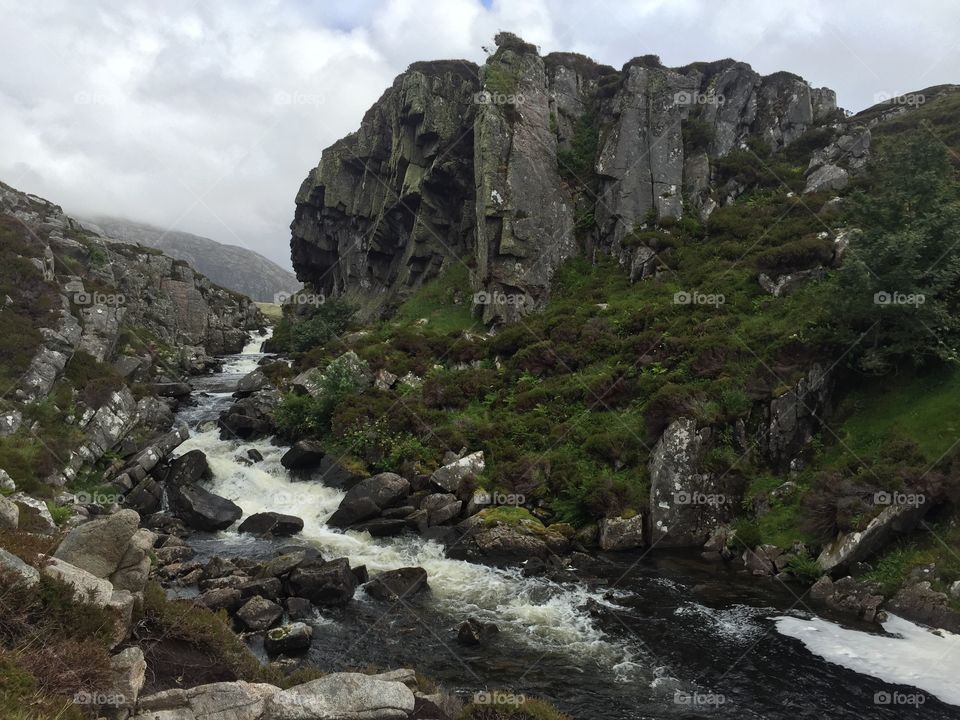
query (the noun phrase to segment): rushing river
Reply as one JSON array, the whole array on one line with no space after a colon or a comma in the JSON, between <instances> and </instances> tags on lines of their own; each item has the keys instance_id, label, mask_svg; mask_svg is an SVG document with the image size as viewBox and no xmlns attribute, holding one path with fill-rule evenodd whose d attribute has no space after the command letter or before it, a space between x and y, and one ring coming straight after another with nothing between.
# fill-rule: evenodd
<instances>
[{"instance_id":1,"label":"rushing river","mask_svg":"<svg viewBox=\"0 0 960 720\"><path fill-rule=\"evenodd\" d=\"M933 633L894 616L884 630L840 624L812 615L801 598L802 589L753 579L701 561L696 553L626 553L601 556L580 582L563 584L445 558L441 546L414 536L373 539L368 534L327 529L325 521L339 505L343 492L314 482L294 481L279 462L286 449L267 442L221 441L217 430L197 432L196 425L216 418L229 403L238 379L257 366L262 338L255 338L241 355L228 358L221 373L194 380L199 404L182 410L178 418L190 425L193 435L177 452L200 449L207 455L214 477L209 489L240 504L245 515L270 510L302 516L305 530L293 542L315 544L326 558L348 557L352 566L366 565L372 575L382 570L415 565L427 570L431 591L395 606L371 599L361 589L347 608L317 611L311 661L329 670L412 667L463 694L500 690L547 698L579 720L661 718L844 718L960 718L960 636ZM231 530L191 538L199 556L269 557L285 542L256 539ZM485 648L465 647L456 641L456 628L468 615L496 623L502 631ZM260 451L265 460L250 467L237 460L251 447Z\"/></svg>"}]
</instances>

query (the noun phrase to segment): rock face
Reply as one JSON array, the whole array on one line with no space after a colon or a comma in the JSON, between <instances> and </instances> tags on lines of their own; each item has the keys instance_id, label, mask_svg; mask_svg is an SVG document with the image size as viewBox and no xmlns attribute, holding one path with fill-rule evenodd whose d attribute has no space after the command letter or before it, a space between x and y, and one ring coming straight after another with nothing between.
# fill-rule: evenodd
<instances>
[{"instance_id":1,"label":"rock face","mask_svg":"<svg viewBox=\"0 0 960 720\"><path fill-rule=\"evenodd\" d=\"M328 296L342 296L361 307L361 315L374 316L446 267L464 264L472 268L464 296L474 293L475 312L490 324L510 320L544 306L551 276L562 259L596 247L615 255L635 279L653 272L653 249L625 244L624 238L650 215L680 217L684 192L698 212L707 213L717 202L709 198L710 164L707 156L724 156L749 139L758 139L779 150L837 109L833 91L814 88L789 72L761 76L745 64L727 60L670 69L651 56L631 60L619 71L570 52L540 56L535 47L506 32L496 37L497 49L481 69L466 61L413 63L366 113L358 131L327 148L300 188L292 230L292 259L298 278ZM596 226L585 238L575 228L576 184L568 181L573 174L597 187ZM599 138L593 156L574 162L567 153L575 134L586 127ZM685 145L683 132L689 122L710 130L702 148ZM825 153L822 166L853 154L846 143L840 153ZM837 187L836 173L818 167L810 172L831 177L826 186Z\"/></svg>"}]
</instances>

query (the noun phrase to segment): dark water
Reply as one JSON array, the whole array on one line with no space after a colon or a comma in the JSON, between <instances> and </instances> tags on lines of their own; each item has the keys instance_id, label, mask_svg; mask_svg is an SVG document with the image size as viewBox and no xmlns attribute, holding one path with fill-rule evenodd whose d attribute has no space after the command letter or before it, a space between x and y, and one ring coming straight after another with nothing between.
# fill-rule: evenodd
<instances>
[{"instance_id":1,"label":"dark water","mask_svg":"<svg viewBox=\"0 0 960 720\"><path fill-rule=\"evenodd\" d=\"M230 480L215 478L215 491L231 494L247 513L260 509L271 482L301 488L295 508L307 520L315 510L318 525L297 541L314 541L328 557L347 555L353 564L374 564L382 556L384 567L423 563L430 574L433 591L396 605L374 601L361 591L346 608L317 611L313 646L306 661L329 670L412 667L466 697L497 690L545 698L578 719L701 718L839 719L924 717L935 720L960 718L960 708L942 703L926 692L921 707L876 705L876 693L917 693L912 687L896 686L825 661L776 629L773 618L784 615L810 616L799 587L786 587L774 579L758 580L701 560L696 552L628 553L601 555L593 566L578 571L578 582L563 584L521 578L515 571L493 571L435 557L418 538L376 540L344 536L321 525L336 501L321 493L315 501L303 483L291 483L269 456L264 465L270 476L247 476L249 469L214 465L217 474L236 472ZM200 557L211 555L270 557L284 541L253 540L228 532L192 538ZM251 368L251 357L235 360L232 372L205 381L212 394L181 415L190 424L214 417L230 399L226 392L242 371ZM470 614L501 623L504 630L485 647L463 646L456 641L457 626ZM252 444L221 443L210 437L199 446L223 459ZM256 446L269 455L272 449L264 442ZM875 625L856 629L877 633Z\"/></svg>"}]
</instances>

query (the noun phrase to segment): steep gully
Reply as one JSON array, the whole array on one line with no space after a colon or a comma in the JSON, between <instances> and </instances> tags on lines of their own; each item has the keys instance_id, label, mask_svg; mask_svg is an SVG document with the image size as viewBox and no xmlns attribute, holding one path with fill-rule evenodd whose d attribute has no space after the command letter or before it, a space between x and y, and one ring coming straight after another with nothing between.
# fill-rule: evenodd
<instances>
[{"instance_id":1,"label":"steep gully","mask_svg":"<svg viewBox=\"0 0 960 720\"><path fill-rule=\"evenodd\" d=\"M257 366L263 338L255 336L240 355L228 357L221 372L195 380L199 402L178 414L195 432L176 454L200 448L207 456L213 473L211 490L240 504L246 515L271 510L302 516L305 530L296 541L314 543L325 557L348 557L352 565L366 564L372 575L384 570L419 564L428 572L431 592L392 606L369 598L361 589L347 608L317 612L310 662L330 670L368 667L414 667L451 690L471 694L496 689L544 697L579 719L730 717L743 718L900 718L918 708L904 704L921 697L926 718L960 718L960 636L931 632L893 616L880 634L874 628L842 626L811 614L797 589L768 579L761 582L703 562L696 553L670 552L605 554L573 584L523 577L519 569L498 569L445 558L441 546L414 536L374 539L365 533L330 529L324 524L343 498L342 491L310 481L294 481L279 462L285 448L263 441L220 440L217 429L195 430L230 404L237 380ZM199 556L267 558L286 542L255 539L231 529L215 534L197 534L189 538ZM496 623L502 631L489 646L468 648L456 643L456 627L469 616ZM265 460L250 467L235 459L251 446L260 451Z\"/></svg>"}]
</instances>

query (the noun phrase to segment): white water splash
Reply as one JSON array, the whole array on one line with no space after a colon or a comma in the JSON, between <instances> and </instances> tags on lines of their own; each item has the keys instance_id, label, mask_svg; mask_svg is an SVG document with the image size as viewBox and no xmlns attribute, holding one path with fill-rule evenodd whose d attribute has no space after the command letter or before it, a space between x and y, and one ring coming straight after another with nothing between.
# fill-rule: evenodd
<instances>
[{"instance_id":1,"label":"white water splash","mask_svg":"<svg viewBox=\"0 0 960 720\"><path fill-rule=\"evenodd\" d=\"M891 614L882 627L887 634L875 634L849 629L820 618L775 617L777 631L801 641L810 652L838 665L892 684L912 686L924 691L949 704L960 705L960 636L944 631L933 631Z\"/></svg>"}]
</instances>

